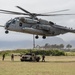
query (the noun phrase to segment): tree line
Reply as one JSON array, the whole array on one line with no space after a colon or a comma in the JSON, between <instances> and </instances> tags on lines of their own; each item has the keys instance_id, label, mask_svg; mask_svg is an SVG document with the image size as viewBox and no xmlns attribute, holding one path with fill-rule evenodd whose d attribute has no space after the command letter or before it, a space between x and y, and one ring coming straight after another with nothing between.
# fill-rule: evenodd
<instances>
[{"instance_id":1,"label":"tree line","mask_svg":"<svg viewBox=\"0 0 75 75\"><path fill-rule=\"evenodd\" d=\"M64 57L65 53L65 52L61 50L56 50L58 49L54 50L38 50L34 49L36 50L30 49L24 50L26 49L22 50L20 49L18 50L11 50L1 51L0 53L1 57L3 54L10 56L12 54L21 56L22 54L31 53L35 53L36 55L40 55L53 56L59 56L63 55Z\"/></svg>"},{"instance_id":2,"label":"tree line","mask_svg":"<svg viewBox=\"0 0 75 75\"><path fill-rule=\"evenodd\" d=\"M58 44L60 45L55 44L49 45L51 44L47 43L43 46L36 45L38 46L35 47L39 48L50 49L58 48L56 49L64 49L65 45L64 47L64 44ZM67 44L66 47L66 49L71 49L72 47L72 45L71 44Z\"/></svg>"}]
</instances>

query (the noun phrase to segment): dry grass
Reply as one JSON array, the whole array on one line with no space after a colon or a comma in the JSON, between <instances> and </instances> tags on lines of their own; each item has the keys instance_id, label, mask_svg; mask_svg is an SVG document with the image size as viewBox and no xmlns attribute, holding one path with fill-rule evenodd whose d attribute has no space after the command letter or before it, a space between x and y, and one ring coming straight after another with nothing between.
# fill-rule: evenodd
<instances>
[{"instance_id":1,"label":"dry grass","mask_svg":"<svg viewBox=\"0 0 75 75\"><path fill-rule=\"evenodd\" d=\"M46 62L20 62L20 58L19 57L15 57L15 61L12 62L10 59L9 55L8 57L5 58L5 61L2 61L0 56L0 75L75 75L75 56L63 56L57 57L59 56L55 57L54 56L52 57L53 56L47 57L46 58Z\"/></svg>"}]
</instances>

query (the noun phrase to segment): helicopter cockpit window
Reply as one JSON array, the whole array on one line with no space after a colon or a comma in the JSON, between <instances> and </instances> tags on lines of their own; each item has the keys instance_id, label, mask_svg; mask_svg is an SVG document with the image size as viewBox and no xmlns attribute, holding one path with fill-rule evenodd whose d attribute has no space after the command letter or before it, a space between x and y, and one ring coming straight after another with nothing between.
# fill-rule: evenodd
<instances>
[{"instance_id":1,"label":"helicopter cockpit window","mask_svg":"<svg viewBox=\"0 0 75 75\"><path fill-rule=\"evenodd\" d=\"M6 24L6 25L10 25L11 24L11 20L9 20Z\"/></svg>"},{"instance_id":2,"label":"helicopter cockpit window","mask_svg":"<svg viewBox=\"0 0 75 75\"><path fill-rule=\"evenodd\" d=\"M16 20L14 18L12 21L12 24L15 24Z\"/></svg>"}]
</instances>

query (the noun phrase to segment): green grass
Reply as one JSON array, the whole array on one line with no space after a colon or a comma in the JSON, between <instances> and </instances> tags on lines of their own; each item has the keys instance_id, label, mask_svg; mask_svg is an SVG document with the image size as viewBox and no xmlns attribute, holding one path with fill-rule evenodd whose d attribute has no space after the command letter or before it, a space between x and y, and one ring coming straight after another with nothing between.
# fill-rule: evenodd
<instances>
[{"instance_id":1,"label":"green grass","mask_svg":"<svg viewBox=\"0 0 75 75\"><path fill-rule=\"evenodd\" d=\"M14 61L13 62L11 61L9 56L8 55L5 59L5 61L2 61L0 56L0 75L75 75L75 56L55 56L57 57L53 56L46 56L46 62L40 62L42 61L38 62L20 62L20 58L17 56L16 56Z\"/></svg>"}]
</instances>

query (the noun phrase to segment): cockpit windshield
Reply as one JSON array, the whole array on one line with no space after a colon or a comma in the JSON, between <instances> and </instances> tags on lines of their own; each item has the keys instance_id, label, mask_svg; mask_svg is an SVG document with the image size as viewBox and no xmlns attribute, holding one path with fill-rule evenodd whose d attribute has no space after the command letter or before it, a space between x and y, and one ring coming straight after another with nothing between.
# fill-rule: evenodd
<instances>
[{"instance_id":1,"label":"cockpit windshield","mask_svg":"<svg viewBox=\"0 0 75 75\"><path fill-rule=\"evenodd\" d=\"M9 20L6 24L6 25L10 25L12 20Z\"/></svg>"},{"instance_id":2,"label":"cockpit windshield","mask_svg":"<svg viewBox=\"0 0 75 75\"><path fill-rule=\"evenodd\" d=\"M17 18L11 19L6 23L6 25L15 24L17 20L18 22L19 20L18 16Z\"/></svg>"},{"instance_id":3,"label":"cockpit windshield","mask_svg":"<svg viewBox=\"0 0 75 75\"><path fill-rule=\"evenodd\" d=\"M11 23L14 24L15 24L16 20L14 18Z\"/></svg>"},{"instance_id":4,"label":"cockpit windshield","mask_svg":"<svg viewBox=\"0 0 75 75\"><path fill-rule=\"evenodd\" d=\"M19 18L13 18L15 19L10 19L6 24L7 29L11 24L15 24L17 20L18 22L19 20Z\"/></svg>"}]
</instances>

